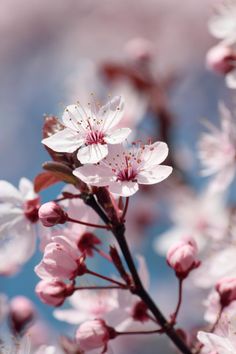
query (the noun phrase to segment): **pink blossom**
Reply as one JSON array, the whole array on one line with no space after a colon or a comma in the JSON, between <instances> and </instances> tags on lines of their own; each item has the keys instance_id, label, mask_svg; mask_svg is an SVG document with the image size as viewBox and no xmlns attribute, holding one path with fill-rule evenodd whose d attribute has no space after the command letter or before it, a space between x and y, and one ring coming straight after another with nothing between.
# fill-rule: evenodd
<instances>
[{"instance_id":1,"label":"pink blossom","mask_svg":"<svg viewBox=\"0 0 236 354\"><path fill-rule=\"evenodd\" d=\"M167 178L172 173L172 167L159 164L166 159L168 152L168 148L166 144L162 142L158 142L148 145L142 145L139 147L134 146L133 149L125 150L122 145L110 146L108 156L98 164L94 165L88 165L80 167L73 171L74 175L76 176L86 183L95 186L109 186L110 193L111 192L118 195L127 197L132 195L137 192L139 188L138 184L142 184L146 185L158 183Z\"/></svg>"},{"instance_id":2,"label":"pink blossom","mask_svg":"<svg viewBox=\"0 0 236 354\"><path fill-rule=\"evenodd\" d=\"M8 182L3 180L0 181L0 240L1 244L0 259L0 274L12 274L18 271L20 267L31 257L35 250L36 236L35 224L38 220L39 199L38 195L34 192L33 185L27 178L21 178L19 185L19 189L16 188ZM14 257L12 257L12 253L14 253Z\"/></svg>"},{"instance_id":3,"label":"pink blossom","mask_svg":"<svg viewBox=\"0 0 236 354\"><path fill-rule=\"evenodd\" d=\"M210 189L213 191L220 191L226 189L230 184L235 176L236 166L235 162L236 148L236 126L229 110L224 105L220 105L221 121L221 128L219 129L208 123L209 132L202 134L198 145L199 153L199 157L203 167L202 174L206 176L215 175L210 185Z\"/></svg>"},{"instance_id":4,"label":"pink blossom","mask_svg":"<svg viewBox=\"0 0 236 354\"><path fill-rule=\"evenodd\" d=\"M33 318L36 313L33 303L27 298L23 296L15 296L10 302L9 313L12 329L13 327L14 331L19 332L23 329L24 329L25 325L29 323Z\"/></svg>"},{"instance_id":5,"label":"pink blossom","mask_svg":"<svg viewBox=\"0 0 236 354\"><path fill-rule=\"evenodd\" d=\"M75 244L66 237L64 236L57 236L52 238L52 242L48 243L44 251L44 255L42 260L39 265L36 266L35 269L36 274L42 279L49 279L53 278L62 279L72 279L78 274L82 275L86 268L82 259Z\"/></svg>"},{"instance_id":6,"label":"pink blossom","mask_svg":"<svg viewBox=\"0 0 236 354\"><path fill-rule=\"evenodd\" d=\"M78 103L75 105L68 106L63 114L62 121L65 127L66 128L45 139L41 142L53 150L59 152L63 152L72 153L78 149L77 157L80 162L84 164L89 163L96 163L103 159L108 153L108 144L118 144L124 141L131 132L129 128L122 128L114 130L114 127L118 124L122 117L123 113L123 102L120 97L115 97L102 107L96 102L94 97L92 104L89 104L89 107L83 107Z\"/></svg>"},{"instance_id":7,"label":"pink blossom","mask_svg":"<svg viewBox=\"0 0 236 354\"><path fill-rule=\"evenodd\" d=\"M184 240L172 246L169 250L167 254L167 261L168 265L174 269L176 273L177 277L182 278L182 279L188 276L189 272L195 268L197 268L200 264L199 260L197 258L197 247L196 242L192 239L186 239L184 242Z\"/></svg>"},{"instance_id":8,"label":"pink blossom","mask_svg":"<svg viewBox=\"0 0 236 354\"><path fill-rule=\"evenodd\" d=\"M67 295L69 294L67 285L64 283L60 281L56 280L41 280L37 285L35 289L36 294L37 294L41 301L48 305L54 306L58 306L62 305Z\"/></svg>"},{"instance_id":9,"label":"pink blossom","mask_svg":"<svg viewBox=\"0 0 236 354\"><path fill-rule=\"evenodd\" d=\"M208 333L203 331L199 331L197 337L199 341L203 344L202 352L208 354L235 354L236 350L236 334L235 336L236 330L235 321L226 317L227 316L222 316L215 333Z\"/></svg>"},{"instance_id":10,"label":"pink blossom","mask_svg":"<svg viewBox=\"0 0 236 354\"><path fill-rule=\"evenodd\" d=\"M49 227L59 224L61 224L65 223L67 219L67 215L60 206L60 205L52 201L47 203L43 204L39 209L38 215L40 220L44 226Z\"/></svg>"},{"instance_id":11,"label":"pink blossom","mask_svg":"<svg viewBox=\"0 0 236 354\"><path fill-rule=\"evenodd\" d=\"M182 240L187 235L191 235L193 237L197 244L199 251L203 252L214 242L223 239L228 226L228 211L225 207L225 199L223 195L218 193L214 194L210 193L204 189L202 193L197 195L194 191L184 188L178 187L177 191L171 191L170 210L170 216L173 226L156 238L154 246L157 252L165 255L169 248L175 243Z\"/></svg>"},{"instance_id":12,"label":"pink blossom","mask_svg":"<svg viewBox=\"0 0 236 354\"><path fill-rule=\"evenodd\" d=\"M80 346L82 350L89 351L100 348L102 349L102 353L105 353L107 348L107 344L110 338L110 332L104 321L100 319L96 319L98 320L93 320L82 323L76 333L75 337L77 342Z\"/></svg>"}]
</instances>

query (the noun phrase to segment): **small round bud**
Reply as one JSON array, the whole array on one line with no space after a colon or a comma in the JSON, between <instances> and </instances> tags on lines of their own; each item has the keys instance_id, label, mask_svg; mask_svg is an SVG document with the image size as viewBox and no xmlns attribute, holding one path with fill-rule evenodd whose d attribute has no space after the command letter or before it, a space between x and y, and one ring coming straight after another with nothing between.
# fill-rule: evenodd
<instances>
[{"instance_id":1,"label":"small round bud","mask_svg":"<svg viewBox=\"0 0 236 354\"><path fill-rule=\"evenodd\" d=\"M35 313L35 309L33 303L27 298L23 296L17 296L12 299L10 303L10 307L9 316L12 329L17 333L20 333L25 327L27 325L31 322L34 317Z\"/></svg>"},{"instance_id":2,"label":"small round bud","mask_svg":"<svg viewBox=\"0 0 236 354\"><path fill-rule=\"evenodd\" d=\"M153 47L152 43L148 40L143 38L134 38L127 43L125 47L125 51L126 51L130 59L134 60L135 61L143 62L150 61L150 60L153 56Z\"/></svg>"},{"instance_id":3,"label":"small round bud","mask_svg":"<svg viewBox=\"0 0 236 354\"><path fill-rule=\"evenodd\" d=\"M60 205L54 202L50 202L43 204L39 209L38 215L40 220L44 226L49 227L59 224L64 224L67 220L67 214L60 206Z\"/></svg>"},{"instance_id":4,"label":"small round bud","mask_svg":"<svg viewBox=\"0 0 236 354\"><path fill-rule=\"evenodd\" d=\"M200 261L197 258L197 247L196 242L192 239L187 239L182 241L181 241L174 245L170 248L167 254L167 262L170 267L174 269L177 277L181 279L183 279L188 276L189 272L200 265Z\"/></svg>"},{"instance_id":5,"label":"small round bud","mask_svg":"<svg viewBox=\"0 0 236 354\"><path fill-rule=\"evenodd\" d=\"M217 73L222 74L226 74L233 70L235 68L236 54L233 50L232 48L225 46L221 45L217 45L209 50L206 57L206 65L208 69Z\"/></svg>"},{"instance_id":6,"label":"small round bud","mask_svg":"<svg viewBox=\"0 0 236 354\"><path fill-rule=\"evenodd\" d=\"M60 281L54 280L41 280L37 285L35 289L35 291L38 296L41 300L43 302L48 305L54 306L58 306L62 305L66 297L69 295L67 289L68 291L68 286L64 283Z\"/></svg>"},{"instance_id":7,"label":"small round bud","mask_svg":"<svg viewBox=\"0 0 236 354\"><path fill-rule=\"evenodd\" d=\"M105 321L104 321L100 319L95 319L97 320L92 320L84 322L78 329L75 336L77 342L80 346L81 349L85 351L89 351L94 349L103 348L104 352L107 346L109 339L111 339L110 334L110 328L107 327Z\"/></svg>"},{"instance_id":8,"label":"small round bud","mask_svg":"<svg viewBox=\"0 0 236 354\"><path fill-rule=\"evenodd\" d=\"M221 278L217 283L215 287L220 297L220 302L223 307L224 307L228 306L231 302L236 300L236 278Z\"/></svg>"}]
</instances>

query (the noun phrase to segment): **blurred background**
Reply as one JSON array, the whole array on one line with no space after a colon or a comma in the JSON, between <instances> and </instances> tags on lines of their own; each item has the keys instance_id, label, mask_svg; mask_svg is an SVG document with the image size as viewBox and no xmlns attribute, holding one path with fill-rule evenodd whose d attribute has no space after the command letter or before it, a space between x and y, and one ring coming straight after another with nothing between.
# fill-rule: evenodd
<instances>
[{"instance_id":1,"label":"blurred background","mask_svg":"<svg viewBox=\"0 0 236 354\"><path fill-rule=\"evenodd\" d=\"M109 93L124 95L126 102L126 119L135 130L134 138L141 137L145 139L149 137L168 139L171 150L171 157L182 179L190 186L198 190L206 182L201 179L195 152L202 118L218 121L218 98L229 99L223 79L205 71L205 53L214 42L208 32L207 23L215 0L196 0L128 0L1 0L0 5L0 124L0 155L1 177L16 185L23 175L32 180L41 170L41 164L49 158L41 143L41 132L44 114L52 114L60 117L65 106L76 101L87 102L90 93L94 92L100 99L105 99ZM150 193L143 193L138 202L140 214L133 217L136 221L130 242L137 252L144 254L150 271L152 294L166 314L174 306L176 285L174 277L166 266L165 260L154 251L153 244L158 234L167 228L169 222L165 209L165 194L169 187L168 181L164 186ZM34 287L38 280L32 269L41 260L41 254L37 253L23 268L21 272L11 277L0 277L0 291L11 297L17 294L29 296L37 305L41 318L56 333L74 333L70 326L53 318L51 309L41 304L34 294ZM121 343L117 353L143 353L144 347L146 353L172 353L174 349L161 340L149 337L141 346L139 342L129 342L129 348ZM56 186L43 193L43 201L48 201L60 192L60 186ZM152 205L153 215L145 215L153 221L146 220L143 210L147 210L147 205ZM190 318L181 318L182 323L188 326ZM142 230L145 225L145 234L137 235ZM169 123L165 126L163 115Z\"/></svg>"}]
</instances>

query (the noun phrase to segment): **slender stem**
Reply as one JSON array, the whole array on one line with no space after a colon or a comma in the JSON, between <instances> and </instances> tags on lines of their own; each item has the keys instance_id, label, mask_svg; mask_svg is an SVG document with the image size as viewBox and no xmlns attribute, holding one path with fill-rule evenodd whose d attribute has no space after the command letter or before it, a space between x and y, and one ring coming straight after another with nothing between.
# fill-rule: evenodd
<instances>
[{"instance_id":1,"label":"slender stem","mask_svg":"<svg viewBox=\"0 0 236 354\"><path fill-rule=\"evenodd\" d=\"M176 308L174 312L171 316L171 323L174 325L176 322L177 317L179 312L182 301L182 297L183 283L183 279L177 279L179 280L178 291L178 300Z\"/></svg>"},{"instance_id":2,"label":"slender stem","mask_svg":"<svg viewBox=\"0 0 236 354\"><path fill-rule=\"evenodd\" d=\"M125 219L126 214L128 209L129 201L129 197L127 197L125 203L125 204L121 218L121 222L123 222Z\"/></svg>"},{"instance_id":3,"label":"slender stem","mask_svg":"<svg viewBox=\"0 0 236 354\"><path fill-rule=\"evenodd\" d=\"M220 320L222 313L224 309L224 308L222 305L221 307L218 314L216 319L214 323L210 329L209 332L213 333L215 330Z\"/></svg>"},{"instance_id":4,"label":"slender stem","mask_svg":"<svg viewBox=\"0 0 236 354\"><path fill-rule=\"evenodd\" d=\"M112 231L120 247L134 281L135 289L132 291L141 298L145 303L154 316L158 323L166 334L173 342L180 351L184 354L193 354L189 348L182 339L176 332L172 325L168 322L145 289L138 274L125 237L125 228L124 224L119 224L117 225L113 225ZM85 203L95 210L104 222L110 227L111 223L109 219L102 209L97 203L94 197L91 195L84 198Z\"/></svg>"},{"instance_id":5,"label":"slender stem","mask_svg":"<svg viewBox=\"0 0 236 354\"><path fill-rule=\"evenodd\" d=\"M158 323L162 328L169 338L173 341L180 351L184 354L192 354L191 351L185 343L179 336L176 332L172 325L167 320L163 315L154 302L148 293L143 286L138 274L133 260L126 240L124 234L125 229L124 225L120 225L114 230L114 234L118 243L119 243L120 247L125 258L126 262L133 277L134 282L136 287L135 292L145 303L156 319Z\"/></svg>"},{"instance_id":6,"label":"slender stem","mask_svg":"<svg viewBox=\"0 0 236 354\"><path fill-rule=\"evenodd\" d=\"M126 290L125 288L117 285L111 286L91 286L75 287L74 289L75 291L80 290L96 290L113 289L117 289Z\"/></svg>"},{"instance_id":7,"label":"slender stem","mask_svg":"<svg viewBox=\"0 0 236 354\"><path fill-rule=\"evenodd\" d=\"M115 284L123 288L127 288L126 284L124 284L109 277L107 277L98 273L95 272L88 269L87 269L86 273L92 275L93 275L97 277L107 281Z\"/></svg>"},{"instance_id":8,"label":"slender stem","mask_svg":"<svg viewBox=\"0 0 236 354\"><path fill-rule=\"evenodd\" d=\"M71 218L68 215L67 221L70 222L76 223L78 224L85 225L91 227L103 229L107 229L106 230L110 229L109 226L103 225L99 225L91 223L85 222Z\"/></svg>"},{"instance_id":9,"label":"slender stem","mask_svg":"<svg viewBox=\"0 0 236 354\"><path fill-rule=\"evenodd\" d=\"M162 333L162 330L160 329L156 329L158 330L142 331L137 331L121 332L117 332L116 330L116 334L119 335L140 335L145 334L143 335L150 334Z\"/></svg>"},{"instance_id":10,"label":"slender stem","mask_svg":"<svg viewBox=\"0 0 236 354\"><path fill-rule=\"evenodd\" d=\"M110 262L113 263L111 257L107 253L95 246L93 246L93 250L94 250L101 256Z\"/></svg>"}]
</instances>

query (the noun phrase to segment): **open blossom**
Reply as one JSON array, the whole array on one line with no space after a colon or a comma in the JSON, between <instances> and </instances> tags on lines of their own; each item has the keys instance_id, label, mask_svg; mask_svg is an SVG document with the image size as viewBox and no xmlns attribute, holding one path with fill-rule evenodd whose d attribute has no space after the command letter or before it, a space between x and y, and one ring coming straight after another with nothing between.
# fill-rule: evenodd
<instances>
[{"instance_id":1,"label":"open blossom","mask_svg":"<svg viewBox=\"0 0 236 354\"><path fill-rule=\"evenodd\" d=\"M198 147L199 149L199 157L203 167L202 174L206 176L214 175L215 176L210 186L210 190L217 191L223 190L229 186L235 176L236 166L235 160L236 152L236 126L233 120L230 112L224 105L220 105L221 119L221 129L217 128L210 124L208 124L209 132L203 133L200 139Z\"/></svg>"},{"instance_id":2,"label":"open blossom","mask_svg":"<svg viewBox=\"0 0 236 354\"><path fill-rule=\"evenodd\" d=\"M74 175L76 176L86 183L95 186L108 186L110 191L115 194L126 197L130 196L137 192L140 184L148 185L158 183L167 178L172 173L172 167L163 165L160 165L166 158L168 154L168 148L166 144L162 142L158 142L148 145L142 145L139 147L134 146L132 149L124 149L123 145L110 146L108 156L98 164L94 165L87 165L80 167L73 171Z\"/></svg>"},{"instance_id":3,"label":"open blossom","mask_svg":"<svg viewBox=\"0 0 236 354\"><path fill-rule=\"evenodd\" d=\"M16 272L22 264L24 264L32 255L35 249L36 235L35 224L38 220L39 199L38 195L34 192L33 185L27 178L21 178L19 185L19 190L8 182L3 180L0 181L0 242L1 246L0 255L0 274L10 274ZM14 257L11 256L14 252Z\"/></svg>"},{"instance_id":4,"label":"open blossom","mask_svg":"<svg viewBox=\"0 0 236 354\"><path fill-rule=\"evenodd\" d=\"M57 236L52 238L52 242L48 243L44 251L44 255L42 261L35 267L35 271L38 276L42 279L50 279L54 278L62 280L67 279L73 279L76 275L80 274L80 275L84 272L86 268L80 254L79 253L75 243L74 243L64 236Z\"/></svg>"},{"instance_id":5,"label":"open blossom","mask_svg":"<svg viewBox=\"0 0 236 354\"><path fill-rule=\"evenodd\" d=\"M203 345L201 352L205 354L236 354L236 324L232 319L225 316L222 316L215 332L216 333L210 333L199 330L197 338Z\"/></svg>"},{"instance_id":6,"label":"open blossom","mask_svg":"<svg viewBox=\"0 0 236 354\"><path fill-rule=\"evenodd\" d=\"M226 83L229 88L236 89L236 22L236 5L235 1L229 0L220 2L216 7L216 10L214 14L211 18L209 22L209 29L212 35L221 40L217 47L210 49L207 55L207 62L215 65L209 65L212 69L216 69L217 72L221 72L226 74ZM221 54L227 51L232 54L224 56L224 60ZM215 66L217 58L218 64ZM220 61L220 55L223 60Z\"/></svg>"},{"instance_id":7,"label":"open blossom","mask_svg":"<svg viewBox=\"0 0 236 354\"><path fill-rule=\"evenodd\" d=\"M87 107L82 107L79 103L67 107L62 117L62 122L65 127L66 128L45 139L41 142L53 150L59 152L72 153L79 149L77 155L78 160L83 164L90 163L96 163L103 159L108 153L108 144L118 144L124 141L131 132L130 128L125 128L113 129L117 126L121 119L123 114L123 102L119 96L115 97L105 105L101 106L95 102Z\"/></svg>"},{"instance_id":8,"label":"open blossom","mask_svg":"<svg viewBox=\"0 0 236 354\"><path fill-rule=\"evenodd\" d=\"M186 190L178 187L177 191L171 194L170 215L173 226L155 239L154 246L157 252L165 255L169 248L175 243L183 239L187 235L191 235L197 243L199 251L204 252L213 242L223 239L228 226L228 212L225 206L225 197L221 194L213 194L204 190L200 195L196 195L196 193L190 190Z\"/></svg>"}]
</instances>

